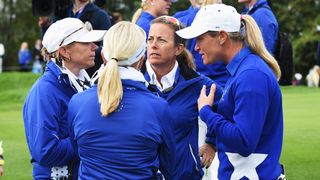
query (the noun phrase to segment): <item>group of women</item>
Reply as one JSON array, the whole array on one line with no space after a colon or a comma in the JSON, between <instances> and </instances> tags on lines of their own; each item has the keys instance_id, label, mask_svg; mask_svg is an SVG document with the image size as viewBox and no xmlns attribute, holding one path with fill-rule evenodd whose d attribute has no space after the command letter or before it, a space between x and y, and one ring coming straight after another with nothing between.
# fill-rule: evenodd
<instances>
[{"instance_id":1,"label":"group of women","mask_svg":"<svg viewBox=\"0 0 320 180\"><path fill-rule=\"evenodd\" d=\"M281 93L277 81L280 75L279 67L274 59L266 50L258 27L249 16L240 16L234 8L220 3L201 8L190 27L186 29L179 20L170 16L160 16L152 20L147 33L144 29L131 22L121 22L111 27L108 32L91 30L88 25L74 18L66 18L51 25L44 36L43 43L48 61L46 72L34 85L29 93L24 106L23 113L27 140L32 159L34 179L61 178L92 179L201 179L203 175L202 167L210 167L216 151L220 160L219 171L219 179L247 178L276 179L281 175L279 160L282 143L282 120ZM202 57L204 64L214 63L219 60L225 63L230 77L223 89L211 79L196 72L193 57L186 47L187 38L196 38L196 49ZM106 64L98 73L98 83L87 83L88 78L83 69L93 66L93 61L97 47L93 42L103 38L102 56ZM209 126L205 144L199 150L198 145L198 116ZM163 0L154 1L146 0L153 7L159 2L171 5L171 1ZM253 168L249 172L257 172L249 174L241 174L238 168ZM210 26L203 22L211 22Z\"/></svg>"}]
</instances>

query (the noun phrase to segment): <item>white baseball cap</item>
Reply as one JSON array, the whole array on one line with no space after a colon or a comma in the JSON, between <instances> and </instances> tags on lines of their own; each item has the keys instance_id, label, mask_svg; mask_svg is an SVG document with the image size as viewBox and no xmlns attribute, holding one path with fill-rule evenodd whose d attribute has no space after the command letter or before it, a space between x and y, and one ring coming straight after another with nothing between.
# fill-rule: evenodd
<instances>
[{"instance_id":1,"label":"white baseball cap","mask_svg":"<svg viewBox=\"0 0 320 180\"><path fill-rule=\"evenodd\" d=\"M57 21L54 23L49 27L44 35L42 43L49 53L56 52L59 48L59 47L67 45L73 42L94 42L101 41L103 37L106 32L106 30L92 30L92 25L88 22L84 23L80 20L76 18L64 18L64 19Z\"/></svg>"},{"instance_id":2,"label":"white baseball cap","mask_svg":"<svg viewBox=\"0 0 320 180\"><path fill-rule=\"evenodd\" d=\"M183 29L176 32L180 37L187 39L189 39L197 37L209 31L219 31L223 30L227 32L239 32L240 30L241 20L241 16L236 10L234 7L223 4L212 4L204 7L200 9L195 18L192 24L188 27Z\"/></svg>"}]
</instances>

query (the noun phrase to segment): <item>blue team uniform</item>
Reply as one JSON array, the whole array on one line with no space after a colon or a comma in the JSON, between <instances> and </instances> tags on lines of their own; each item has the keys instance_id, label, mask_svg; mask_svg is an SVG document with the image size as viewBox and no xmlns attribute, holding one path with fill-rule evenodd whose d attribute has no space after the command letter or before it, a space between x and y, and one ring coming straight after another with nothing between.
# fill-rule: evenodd
<instances>
[{"instance_id":1,"label":"blue team uniform","mask_svg":"<svg viewBox=\"0 0 320 180\"><path fill-rule=\"evenodd\" d=\"M179 62L179 66L176 73L175 82L171 91L166 93L159 91L156 86L152 86L156 94L164 98L168 103L173 116L174 130L176 142L176 152L177 166L176 173L174 177L176 179L201 179L203 173L199 156L198 145L198 117L199 115L197 107L197 100L203 84L207 86L207 91L209 91L211 86L214 82L210 79L195 72L184 64ZM215 144L215 139L214 135L208 134L207 135L206 143ZM218 86L216 94L216 102L221 97L222 91ZM145 77L147 81L150 81L150 77L147 71L145 73Z\"/></svg>"},{"instance_id":2,"label":"blue team uniform","mask_svg":"<svg viewBox=\"0 0 320 180\"><path fill-rule=\"evenodd\" d=\"M281 168L279 162L282 147L283 129L283 121L282 100L280 88L274 74L267 64L258 56L254 54L249 48L245 47L235 56L227 66L230 77L226 84L222 97L218 104L218 113L213 112L208 105L203 107L200 111L200 116L206 123L210 132L216 135L216 145L220 162L218 173L218 178L223 180L226 179L240 179L246 177L250 179L277 179L281 173Z\"/></svg>"},{"instance_id":3,"label":"blue team uniform","mask_svg":"<svg viewBox=\"0 0 320 180\"><path fill-rule=\"evenodd\" d=\"M69 106L69 118L72 123L72 127L74 139L78 146L78 151L81 161L79 169L79 179L159 179L157 172L159 168L166 179L173 179L174 172L176 167L175 162L175 146L173 126L168 110L168 105L163 99L156 96L149 91L144 83L131 80L122 80L123 90L123 97L117 109L106 117L101 116L97 93L97 85L82 93L75 95L71 100Z\"/></svg>"},{"instance_id":4,"label":"blue team uniform","mask_svg":"<svg viewBox=\"0 0 320 180\"><path fill-rule=\"evenodd\" d=\"M52 167L69 165L73 162L74 166L73 166L73 178L76 179L77 175L77 156L73 147L69 134L70 128L69 123L67 120L67 109L70 98L77 92L71 87L67 74L62 74L61 69L51 60L47 65L44 75L40 78L37 81L32 87L25 101L23 109L23 115L26 137L31 156L31 162L33 166L33 179L51 179L51 172L53 171ZM72 169L70 165L69 167L69 171Z\"/></svg>"}]
</instances>

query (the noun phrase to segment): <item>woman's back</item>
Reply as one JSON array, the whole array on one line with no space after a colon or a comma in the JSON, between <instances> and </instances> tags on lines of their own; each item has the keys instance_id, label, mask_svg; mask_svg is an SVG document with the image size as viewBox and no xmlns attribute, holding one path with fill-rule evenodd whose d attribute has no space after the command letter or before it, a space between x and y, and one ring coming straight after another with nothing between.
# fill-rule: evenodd
<instances>
[{"instance_id":1,"label":"woman's back","mask_svg":"<svg viewBox=\"0 0 320 180\"><path fill-rule=\"evenodd\" d=\"M74 131L74 138L77 142L81 162L79 172L79 179L95 178L126 179L150 179L156 176L159 166L160 160L160 168L165 175L172 176L171 171L174 167L174 148L170 148L174 142L174 138L171 121L166 111L167 105L164 101L150 93L143 83L130 80L122 80L123 90L123 97L119 104L118 108L112 113L105 117L101 115L97 94L97 86L73 98L70 103L70 114L69 118L74 119L72 126Z\"/></svg>"}]
</instances>

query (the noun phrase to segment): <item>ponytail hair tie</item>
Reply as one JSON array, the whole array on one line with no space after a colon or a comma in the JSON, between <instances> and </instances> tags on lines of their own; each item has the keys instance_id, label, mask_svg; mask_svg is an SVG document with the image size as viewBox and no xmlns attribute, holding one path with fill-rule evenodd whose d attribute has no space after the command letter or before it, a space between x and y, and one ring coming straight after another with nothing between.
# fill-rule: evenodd
<instances>
[{"instance_id":1,"label":"ponytail hair tie","mask_svg":"<svg viewBox=\"0 0 320 180\"><path fill-rule=\"evenodd\" d=\"M111 58L111 59L116 61L117 63L118 61L118 59L116 58Z\"/></svg>"}]
</instances>

